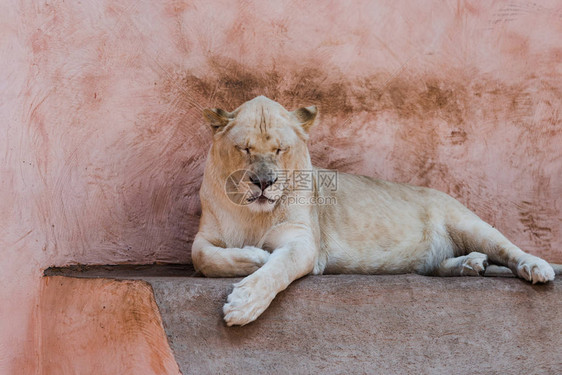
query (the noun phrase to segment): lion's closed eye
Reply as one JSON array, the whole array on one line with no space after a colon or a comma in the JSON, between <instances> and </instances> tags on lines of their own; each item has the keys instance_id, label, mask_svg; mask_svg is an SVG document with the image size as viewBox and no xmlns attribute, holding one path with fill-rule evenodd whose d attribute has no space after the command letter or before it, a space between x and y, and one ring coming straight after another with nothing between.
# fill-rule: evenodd
<instances>
[{"instance_id":1,"label":"lion's closed eye","mask_svg":"<svg viewBox=\"0 0 562 375\"><path fill-rule=\"evenodd\" d=\"M277 148L275 151L276 155L278 155L285 152L289 150L289 147L280 147L282 148Z\"/></svg>"},{"instance_id":2,"label":"lion's closed eye","mask_svg":"<svg viewBox=\"0 0 562 375\"><path fill-rule=\"evenodd\" d=\"M236 145L235 148L244 153L249 155L251 150L250 149L249 147Z\"/></svg>"}]
</instances>

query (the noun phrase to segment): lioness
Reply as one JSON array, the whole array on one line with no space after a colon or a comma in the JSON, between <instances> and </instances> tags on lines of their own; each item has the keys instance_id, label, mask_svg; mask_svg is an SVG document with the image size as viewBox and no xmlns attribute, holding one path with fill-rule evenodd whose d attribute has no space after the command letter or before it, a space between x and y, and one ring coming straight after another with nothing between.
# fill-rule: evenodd
<instances>
[{"instance_id":1,"label":"lioness","mask_svg":"<svg viewBox=\"0 0 562 375\"><path fill-rule=\"evenodd\" d=\"M308 132L316 119L317 109L313 106L289 112L277 102L261 96L242 105L233 112L216 109L205 110L204 115L213 129L213 142L209 152L200 193L202 212L200 226L192 247L192 257L195 268L206 276L215 277L248 276L235 285L223 308L226 325L244 325L253 321L267 308L277 294L286 288L292 281L308 274L337 273L390 274L414 272L425 275L453 276L482 274L490 261L510 268L516 275L533 283L553 281L555 275L553 269L546 261L522 251L495 229L450 196L432 189L388 182L369 177L340 173L336 174L337 186L326 186L320 178L321 172L331 172L313 167L307 147ZM308 173L309 188L299 188L296 177Z\"/></svg>"}]
</instances>

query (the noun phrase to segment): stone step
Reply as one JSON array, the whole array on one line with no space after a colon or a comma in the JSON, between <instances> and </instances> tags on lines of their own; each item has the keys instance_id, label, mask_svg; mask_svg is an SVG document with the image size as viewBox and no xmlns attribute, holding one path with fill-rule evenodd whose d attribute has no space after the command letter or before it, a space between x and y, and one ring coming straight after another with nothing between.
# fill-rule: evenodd
<instances>
[{"instance_id":1,"label":"stone step","mask_svg":"<svg viewBox=\"0 0 562 375\"><path fill-rule=\"evenodd\" d=\"M545 285L532 285L514 277L465 277L443 278L414 275L390 275L386 276L340 275L308 276L295 282L279 295L258 320L244 327L227 327L222 320L222 306L237 279L215 279L167 274L164 268L147 276L133 272L124 277L141 279L149 283L152 287L170 347L183 374L309 374L314 373L337 374L461 374L519 373L556 374L562 366L562 281L558 280ZM90 272L89 277L120 277L117 267L111 276L106 272Z\"/></svg>"}]
</instances>

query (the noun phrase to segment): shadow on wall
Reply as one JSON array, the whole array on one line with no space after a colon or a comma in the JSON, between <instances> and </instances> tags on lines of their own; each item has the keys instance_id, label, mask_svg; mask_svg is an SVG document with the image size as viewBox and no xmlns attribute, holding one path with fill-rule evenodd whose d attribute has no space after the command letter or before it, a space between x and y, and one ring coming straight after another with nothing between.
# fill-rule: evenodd
<instances>
[{"instance_id":1,"label":"shadow on wall","mask_svg":"<svg viewBox=\"0 0 562 375\"><path fill-rule=\"evenodd\" d=\"M538 161L548 160L548 143L551 138L562 134L557 109L561 103L562 93L558 87L536 76L522 77L520 81L508 84L479 73L453 70L424 75L404 71L349 78L335 69L314 67L310 64L261 69L243 65L227 58L215 57L210 59L208 72L203 76L187 71L164 78L163 94L177 112L197 116L197 111L205 107L219 107L230 111L258 95L264 95L279 102L289 109L314 104L319 106L321 118L311 135L311 154L314 165L437 188L454 196L490 222L511 222L513 217L501 218L507 212L520 220L510 228L502 228L516 242L526 235L524 246L532 247L531 251L552 259L548 252L559 230L556 220L557 212L550 203L550 177L547 171L522 162L529 156ZM525 179L524 184L534 189L534 196L506 196L495 202L491 193L494 174L506 172L501 165L488 164L488 160L497 158L507 164L513 179ZM204 149L210 144L210 135L202 121L194 121L189 132L206 141ZM188 191L187 195L195 199L201 177L200 173ZM196 232L195 216L187 236L191 239ZM511 149L510 141L522 147L506 156L505 151Z\"/></svg>"}]
</instances>

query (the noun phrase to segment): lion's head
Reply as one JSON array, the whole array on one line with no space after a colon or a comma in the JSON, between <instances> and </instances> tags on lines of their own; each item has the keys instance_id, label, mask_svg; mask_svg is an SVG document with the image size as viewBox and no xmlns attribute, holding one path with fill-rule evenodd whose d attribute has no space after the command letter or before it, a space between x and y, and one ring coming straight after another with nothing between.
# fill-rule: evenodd
<instances>
[{"instance_id":1,"label":"lion's head","mask_svg":"<svg viewBox=\"0 0 562 375\"><path fill-rule=\"evenodd\" d=\"M315 120L317 112L316 107L304 107L290 112L278 103L263 96L258 97L245 103L231 113L220 109L205 109L204 115L213 130L213 142L208 163L213 163L214 177L219 179L230 201L256 212L272 211L279 200L291 185L291 179L295 170L311 169L310 158L306 144L309 129Z\"/></svg>"}]
</instances>

